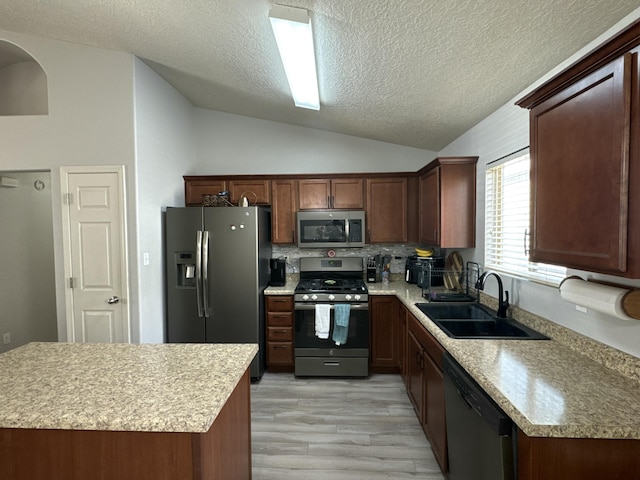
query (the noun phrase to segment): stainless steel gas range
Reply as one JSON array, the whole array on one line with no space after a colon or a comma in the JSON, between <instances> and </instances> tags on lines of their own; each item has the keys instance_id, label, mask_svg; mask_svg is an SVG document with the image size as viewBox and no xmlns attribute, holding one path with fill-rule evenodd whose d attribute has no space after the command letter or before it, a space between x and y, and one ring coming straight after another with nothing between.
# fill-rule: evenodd
<instances>
[{"instance_id":1,"label":"stainless steel gas range","mask_svg":"<svg viewBox=\"0 0 640 480\"><path fill-rule=\"evenodd\" d=\"M369 337L368 293L367 287L363 279L363 259L359 257L329 258L307 257L300 259L300 280L294 292L294 307L295 311L294 326L295 376L339 376L368 377Z\"/></svg>"}]
</instances>

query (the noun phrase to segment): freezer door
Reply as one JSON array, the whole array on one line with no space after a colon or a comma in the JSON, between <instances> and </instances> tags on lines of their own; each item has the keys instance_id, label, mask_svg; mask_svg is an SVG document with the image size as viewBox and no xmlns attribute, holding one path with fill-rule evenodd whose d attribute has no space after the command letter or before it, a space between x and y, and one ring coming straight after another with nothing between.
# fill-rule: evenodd
<instances>
[{"instance_id":1,"label":"freezer door","mask_svg":"<svg viewBox=\"0 0 640 480\"><path fill-rule=\"evenodd\" d=\"M197 246L198 242L198 232L202 230L202 207L187 207L185 208L167 208L166 215L166 234L165 253L167 304L167 341L171 343L199 343L205 341L205 320L199 316L198 299L199 271Z\"/></svg>"}]
</instances>

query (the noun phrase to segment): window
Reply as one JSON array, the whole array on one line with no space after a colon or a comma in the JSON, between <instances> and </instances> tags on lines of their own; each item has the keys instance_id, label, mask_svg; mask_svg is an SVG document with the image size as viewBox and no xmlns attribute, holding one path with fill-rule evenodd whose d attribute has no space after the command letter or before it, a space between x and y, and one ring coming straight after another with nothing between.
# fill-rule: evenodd
<instances>
[{"instance_id":1,"label":"window","mask_svg":"<svg viewBox=\"0 0 640 480\"><path fill-rule=\"evenodd\" d=\"M528 148L488 164L486 172L485 243L485 269L494 270L548 284L557 286L566 275L566 268L557 266L530 262L524 249L528 248L529 210L530 197L529 192L530 181L529 177L530 161Z\"/></svg>"}]
</instances>

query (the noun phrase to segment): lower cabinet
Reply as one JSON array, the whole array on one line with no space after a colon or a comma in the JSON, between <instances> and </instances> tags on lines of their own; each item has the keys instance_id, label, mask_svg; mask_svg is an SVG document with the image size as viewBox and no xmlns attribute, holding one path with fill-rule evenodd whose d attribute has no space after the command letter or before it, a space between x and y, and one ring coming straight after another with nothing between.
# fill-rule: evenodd
<instances>
[{"instance_id":1,"label":"lower cabinet","mask_svg":"<svg viewBox=\"0 0 640 480\"><path fill-rule=\"evenodd\" d=\"M266 310L266 363L267 369L274 371L293 371L294 365L293 328L293 296L265 296Z\"/></svg>"},{"instance_id":2,"label":"lower cabinet","mask_svg":"<svg viewBox=\"0 0 640 480\"><path fill-rule=\"evenodd\" d=\"M369 304L370 322L370 359L369 364L371 373L400 373L401 367L401 351L402 343L400 339L401 335L400 302L395 296L370 296Z\"/></svg>"},{"instance_id":3,"label":"lower cabinet","mask_svg":"<svg viewBox=\"0 0 640 480\"><path fill-rule=\"evenodd\" d=\"M442 367L442 356L444 349L413 315L407 312L407 344L408 394L427 437L430 442L435 457L443 473L448 472L444 387Z\"/></svg>"}]
</instances>

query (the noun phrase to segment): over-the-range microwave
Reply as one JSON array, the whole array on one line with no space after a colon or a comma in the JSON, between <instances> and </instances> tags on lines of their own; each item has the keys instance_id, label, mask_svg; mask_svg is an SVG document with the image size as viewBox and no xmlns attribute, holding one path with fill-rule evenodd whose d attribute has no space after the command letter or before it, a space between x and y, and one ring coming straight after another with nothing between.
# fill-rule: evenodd
<instances>
[{"instance_id":1,"label":"over-the-range microwave","mask_svg":"<svg viewBox=\"0 0 640 480\"><path fill-rule=\"evenodd\" d=\"M322 210L324 211L297 211L298 248L330 248L361 247L365 246L365 211L360 211Z\"/></svg>"}]
</instances>

